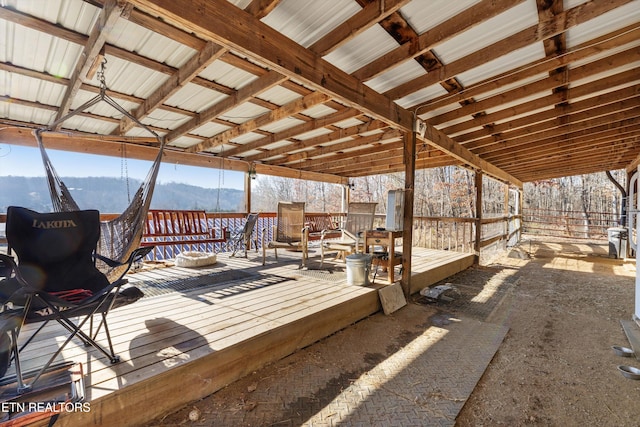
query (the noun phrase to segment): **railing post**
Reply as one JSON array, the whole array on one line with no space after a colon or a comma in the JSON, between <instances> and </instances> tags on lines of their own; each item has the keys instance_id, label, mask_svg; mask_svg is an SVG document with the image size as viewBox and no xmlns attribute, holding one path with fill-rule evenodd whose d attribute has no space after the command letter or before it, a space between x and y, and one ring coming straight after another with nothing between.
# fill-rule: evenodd
<instances>
[{"instance_id":1,"label":"railing post","mask_svg":"<svg viewBox=\"0 0 640 427\"><path fill-rule=\"evenodd\" d=\"M475 238L474 249L475 255L474 264L478 265L480 262L480 258L482 235L482 209L483 211L482 200L483 175L482 171L475 171L475 186L476 190L475 211L476 209L475 215L476 219L475 224Z\"/></svg>"}]
</instances>

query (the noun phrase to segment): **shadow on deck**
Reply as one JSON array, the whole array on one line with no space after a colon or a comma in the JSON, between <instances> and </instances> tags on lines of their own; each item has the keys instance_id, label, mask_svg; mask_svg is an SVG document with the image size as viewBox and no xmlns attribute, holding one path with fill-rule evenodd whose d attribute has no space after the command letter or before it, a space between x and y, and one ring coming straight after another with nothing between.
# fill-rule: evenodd
<instances>
[{"instance_id":1,"label":"shadow on deck","mask_svg":"<svg viewBox=\"0 0 640 427\"><path fill-rule=\"evenodd\" d=\"M134 304L112 311L109 323L116 352L122 358L120 363L112 365L104 357L78 343L69 344L62 353L62 361L82 364L89 410L61 414L57 424L64 426L107 425L138 425L214 392L264 366L287 356L381 310L378 290L385 286L376 283L366 286L348 286L344 263L326 263L320 270L318 257L312 257L308 269L299 269L299 254L283 252L277 262L271 256L263 267L260 256L252 252L247 260L219 253L216 265L194 269L174 267L148 268L130 275L130 283L141 288L146 296ZM414 248L413 252L412 291L414 292L465 269L472 264L474 255ZM40 366L43 356L56 350L62 333L57 325L48 325L22 357L25 368ZM146 408L142 412L131 408Z\"/></svg>"}]
</instances>

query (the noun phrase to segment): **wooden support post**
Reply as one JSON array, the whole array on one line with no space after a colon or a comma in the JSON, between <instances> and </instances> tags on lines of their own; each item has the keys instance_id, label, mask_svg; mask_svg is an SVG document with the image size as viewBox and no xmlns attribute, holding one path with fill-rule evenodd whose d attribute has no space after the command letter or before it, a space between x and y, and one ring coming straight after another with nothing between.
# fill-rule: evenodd
<instances>
[{"instance_id":1,"label":"wooden support post","mask_svg":"<svg viewBox=\"0 0 640 427\"><path fill-rule=\"evenodd\" d=\"M524 196L523 187L518 187L518 199L516 205L515 213L519 216L518 227L518 243L522 237L524 222L523 208Z\"/></svg>"},{"instance_id":2,"label":"wooden support post","mask_svg":"<svg viewBox=\"0 0 640 427\"><path fill-rule=\"evenodd\" d=\"M482 235L482 210L483 212L482 199L483 175L482 171L475 171L475 181L476 195L475 206L476 226L475 239L474 250L476 255L474 262L476 265L480 263L480 258Z\"/></svg>"},{"instance_id":3,"label":"wooden support post","mask_svg":"<svg viewBox=\"0 0 640 427\"><path fill-rule=\"evenodd\" d=\"M411 267L412 245L413 219L414 197L415 170L416 142L416 136L415 132L405 132L403 137L404 151L405 178L404 199L403 228L402 274L402 286L405 297L408 301L411 293Z\"/></svg>"}]
</instances>

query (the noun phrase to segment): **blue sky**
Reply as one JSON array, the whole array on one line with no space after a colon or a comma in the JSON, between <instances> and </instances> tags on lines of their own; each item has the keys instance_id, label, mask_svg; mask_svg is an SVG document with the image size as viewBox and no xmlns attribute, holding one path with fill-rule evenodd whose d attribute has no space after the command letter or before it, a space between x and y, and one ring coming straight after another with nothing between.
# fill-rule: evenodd
<instances>
[{"instance_id":1,"label":"blue sky","mask_svg":"<svg viewBox=\"0 0 640 427\"><path fill-rule=\"evenodd\" d=\"M120 158L54 150L48 150L47 152L59 176L64 177L86 177L90 176L109 177L127 177L141 180L145 178L151 166L151 162L132 159L128 159L124 162ZM217 169L201 168L163 163L160 169L158 179L159 183L179 182L207 188L232 188L242 190L244 186L244 177L242 172L230 171L221 171ZM0 176L44 176L44 170L38 148L0 144Z\"/></svg>"}]
</instances>

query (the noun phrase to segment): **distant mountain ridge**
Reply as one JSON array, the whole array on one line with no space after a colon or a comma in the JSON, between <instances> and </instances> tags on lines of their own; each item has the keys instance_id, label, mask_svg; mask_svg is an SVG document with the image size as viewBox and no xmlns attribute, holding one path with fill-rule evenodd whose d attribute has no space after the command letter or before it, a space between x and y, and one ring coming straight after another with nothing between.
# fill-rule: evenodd
<instances>
[{"instance_id":1,"label":"distant mountain ridge","mask_svg":"<svg viewBox=\"0 0 640 427\"><path fill-rule=\"evenodd\" d=\"M151 209L191 209L204 210L208 212L238 212L242 210L244 198L243 191L229 188L212 189L174 182L156 184L151 204ZM103 213L121 213L129 204L129 197L133 196L140 186L142 182L132 179L127 180L105 177L88 177L84 178L68 177L61 179L70 190L74 199L82 209L96 209ZM48 212L52 210L48 187L44 177L34 177L0 176L0 213L6 213L8 206L21 206L42 212Z\"/></svg>"}]
</instances>

